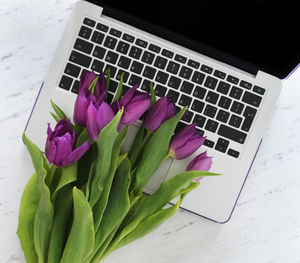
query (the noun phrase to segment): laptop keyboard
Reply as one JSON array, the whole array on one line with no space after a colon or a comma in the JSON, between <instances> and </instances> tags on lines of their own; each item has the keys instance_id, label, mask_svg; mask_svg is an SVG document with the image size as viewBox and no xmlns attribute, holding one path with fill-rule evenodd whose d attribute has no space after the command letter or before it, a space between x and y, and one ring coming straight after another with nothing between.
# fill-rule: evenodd
<instances>
[{"instance_id":1,"label":"laptop keyboard","mask_svg":"<svg viewBox=\"0 0 300 263\"><path fill-rule=\"evenodd\" d=\"M123 72L123 93L133 86L140 83L139 90L148 91L152 81L157 97L170 96L179 108L188 105L188 111L178 125L178 130L193 122L197 124L197 128L201 135L207 136L204 145L238 159L240 154L238 150L231 148L231 141L240 144L244 144L265 92L264 88L255 85L196 61L133 36L88 18L85 18L82 25L59 83L59 87L77 94L79 85L79 78L84 69L107 73L109 67L111 74L111 82L108 97L108 101L112 100ZM216 134L218 139L211 140L207 132Z\"/></svg>"}]
</instances>

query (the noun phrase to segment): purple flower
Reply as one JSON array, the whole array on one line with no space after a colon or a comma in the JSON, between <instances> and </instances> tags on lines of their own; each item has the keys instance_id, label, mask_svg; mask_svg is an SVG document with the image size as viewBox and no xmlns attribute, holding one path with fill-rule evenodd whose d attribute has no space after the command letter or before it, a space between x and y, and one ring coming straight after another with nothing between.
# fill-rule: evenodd
<instances>
[{"instance_id":1,"label":"purple flower","mask_svg":"<svg viewBox=\"0 0 300 263\"><path fill-rule=\"evenodd\" d=\"M192 159L192 160L189 164L186 170L189 171L197 170L200 171L207 171L207 172L211 169L212 163L212 157L207 156L207 152L205 151ZM204 177L200 177L196 179L195 180L195 181L199 181Z\"/></svg>"},{"instance_id":2,"label":"purple flower","mask_svg":"<svg viewBox=\"0 0 300 263\"><path fill-rule=\"evenodd\" d=\"M88 141L87 141L77 148L75 148L76 144L77 137L75 132L72 128L70 120L63 118L56 125L54 131L50 128L50 124L48 124L48 128L47 132L48 136L47 138L45 150L46 156L50 163L54 163L58 167L71 165L77 162L85 153L89 149L90 145Z\"/></svg>"},{"instance_id":3,"label":"purple flower","mask_svg":"<svg viewBox=\"0 0 300 263\"><path fill-rule=\"evenodd\" d=\"M170 145L170 155L179 160L185 158L189 156L193 153L204 143L205 139L205 137L200 136L195 127L197 125L193 123L185 127L173 137L173 138Z\"/></svg>"},{"instance_id":4,"label":"purple flower","mask_svg":"<svg viewBox=\"0 0 300 263\"><path fill-rule=\"evenodd\" d=\"M118 101L117 101L112 105L115 111L119 110L123 107L124 107L124 111L121 119L121 123L125 125L130 125L137 121L146 111L149 108L150 104L150 94L148 93L140 92L136 90L138 86L139 85L135 85L125 93L123 97Z\"/></svg>"},{"instance_id":5,"label":"purple flower","mask_svg":"<svg viewBox=\"0 0 300 263\"><path fill-rule=\"evenodd\" d=\"M106 82L105 77L103 73L100 74L94 88L90 89L91 85L97 76L94 72L90 72L85 70L82 75L80 80L79 87L79 92L75 103L74 112L73 118L75 123L81 126L86 126L86 115L87 109L91 103L98 106L104 101L106 94Z\"/></svg>"},{"instance_id":6,"label":"purple flower","mask_svg":"<svg viewBox=\"0 0 300 263\"><path fill-rule=\"evenodd\" d=\"M146 116L144 123L145 126L147 130L151 131L155 131L163 122L173 117L176 113L176 108L174 103L171 98L172 97L163 97L157 101L156 102L150 109Z\"/></svg>"},{"instance_id":7,"label":"purple flower","mask_svg":"<svg viewBox=\"0 0 300 263\"><path fill-rule=\"evenodd\" d=\"M92 103L88 106L87 113L87 118L86 125L87 131L89 135L92 140L96 141L100 132L115 116L114 112L111 107L110 105L103 101L99 107L96 104L96 106Z\"/></svg>"}]
</instances>

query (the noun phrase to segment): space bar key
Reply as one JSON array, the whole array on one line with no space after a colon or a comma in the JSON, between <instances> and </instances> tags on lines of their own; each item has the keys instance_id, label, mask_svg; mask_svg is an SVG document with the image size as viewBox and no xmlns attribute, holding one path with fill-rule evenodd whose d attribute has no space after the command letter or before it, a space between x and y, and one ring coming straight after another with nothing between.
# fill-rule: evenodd
<instances>
[{"instance_id":1,"label":"space bar key","mask_svg":"<svg viewBox=\"0 0 300 263\"><path fill-rule=\"evenodd\" d=\"M222 124L219 129L217 133L218 133L218 135L222 136L229 139L237 142L243 144L245 141L247 134L232 128L224 125Z\"/></svg>"}]
</instances>

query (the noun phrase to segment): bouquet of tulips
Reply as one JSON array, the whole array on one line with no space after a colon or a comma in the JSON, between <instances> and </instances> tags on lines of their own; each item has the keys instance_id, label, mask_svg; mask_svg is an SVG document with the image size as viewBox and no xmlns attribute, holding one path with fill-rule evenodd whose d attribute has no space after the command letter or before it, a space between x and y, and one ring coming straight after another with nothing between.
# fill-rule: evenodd
<instances>
[{"instance_id":1,"label":"bouquet of tulips","mask_svg":"<svg viewBox=\"0 0 300 263\"><path fill-rule=\"evenodd\" d=\"M55 103L51 101L54 111L52 115L57 123L53 131L48 123L45 154L23 134L23 139L31 156L35 171L25 187L20 206L18 231L17 232L27 263L80 263L99 262L111 252L151 232L174 214L179 208L184 196L199 185L199 180L205 176L217 175L209 172L213 160L204 152L194 158L184 172L164 181L156 191L150 195L143 194L143 190L153 174L167 158L183 159L195 152L203 143L205 139L198 134L194 124L187 126L174 135L175 128L187 109L185 108L177 112L175 105L169 97L163 97L157 100L152 86L149 93L137 91L137 85L122 93L122 76L115 97L111 105L106 99L109 89L110 77L103 74L97 75L92 72L85 71L82 75L74 110L73 123ZM141 123L130 150L126 153L123 146L129 126L137 121ZM165 206L175 199L174 206Z\"/></svg>"}]
</instances>

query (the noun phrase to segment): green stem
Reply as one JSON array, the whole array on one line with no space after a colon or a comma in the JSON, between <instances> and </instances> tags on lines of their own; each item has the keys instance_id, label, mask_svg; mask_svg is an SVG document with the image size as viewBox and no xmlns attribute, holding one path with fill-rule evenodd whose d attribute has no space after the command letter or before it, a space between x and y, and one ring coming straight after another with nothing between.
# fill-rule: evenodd
<instances>
[{"instance_id":1,"label":"green stem","mask_svg":"<svg viewBox=\"0 0 300 263\"><path fill-rule=\"evenodd\" d=\"M46 185L50 188L51 185L53 181L54 175L56 171L56 167L53 163L50 167L50 169L49 173L46 177L45 181Z\"/></svg>"}]
</instances>

